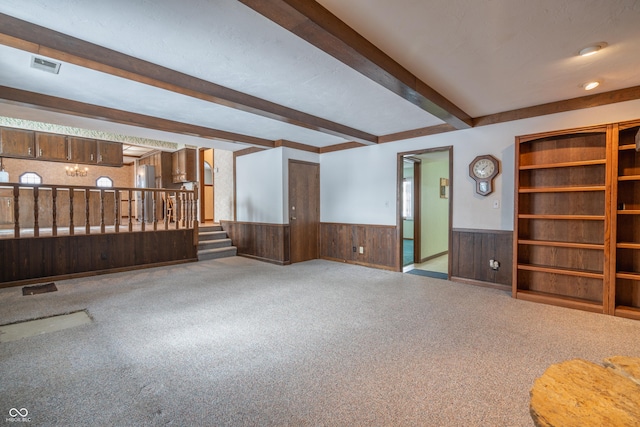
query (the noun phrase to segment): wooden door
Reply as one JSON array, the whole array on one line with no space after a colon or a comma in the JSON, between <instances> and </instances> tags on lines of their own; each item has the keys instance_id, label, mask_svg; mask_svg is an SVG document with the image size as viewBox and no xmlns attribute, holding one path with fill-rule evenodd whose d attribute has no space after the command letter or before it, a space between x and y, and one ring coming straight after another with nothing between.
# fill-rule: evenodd
<instances>
[{"instance_id":1,"label":"wooden door","mask_svg":"<svg viewBox=\"0 0 640 427\"><path fill-rule=\"evenodd\" d=\"M290 160L289 165L289 213L290 235L290 257L291 263L300 262L319 258L320 192L319 164Z\"/></svg>"}]
</instances>

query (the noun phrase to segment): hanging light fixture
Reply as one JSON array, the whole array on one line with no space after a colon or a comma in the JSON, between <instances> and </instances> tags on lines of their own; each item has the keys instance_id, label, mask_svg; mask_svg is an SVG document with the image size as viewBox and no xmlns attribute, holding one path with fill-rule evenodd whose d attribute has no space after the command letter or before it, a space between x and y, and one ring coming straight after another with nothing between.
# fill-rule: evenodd
<instances>
[{"instance_id":1,"label":"hanging light fixture","mask_svg":"<svg viewBox=\"0 0 640 427\"><path fill-rule=\"evenodd\" d=\"M71 167L67 166L66 168L65 166L66 175L74 177L83 177L87 176L88 170L87 166L83 169L80 169L78 165L76 164L75 166Z\"/></svg>"}]
</instances>

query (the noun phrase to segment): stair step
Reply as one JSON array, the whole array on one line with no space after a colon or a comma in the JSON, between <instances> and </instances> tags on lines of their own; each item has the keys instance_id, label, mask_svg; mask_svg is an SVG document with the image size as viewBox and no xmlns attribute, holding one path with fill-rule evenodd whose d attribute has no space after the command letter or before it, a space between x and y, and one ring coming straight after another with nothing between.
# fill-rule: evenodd
<instances>
[{"instance_id":1,"label":"stair step","mask_svg":"<svg viewBox=\"0 0 640 427\"><path fill-rule=\"evenodd\" d=\"M226 238L224 239L220 239L203 241L199 242L198 246L198 250L204 250L211 249L215 248L228 247L232 246L232 242L230 238Z\"/></svg>"},{"instance_id":2,"label":"stair step","mask_svg":"<svg viewBox=\"0 0 640 427\"><path fill-rule=\"evenodd\" d=\"M198 237L199 241L208 241L213 240L224 239L228 238L227 233L224 231L210 231L208 232L200 232L198 233Z\"/></svg>"},{"instance_id":3,"label":"stair step","mask_svg":"<svg viewBox=\"0 0 640 427\"><path fill-rule=\"evenodd\" d=\"M215 225L213 226L199 226L198 230L199 230L200 233L205 232L211 232L218 231L222 231L222 227L219 225Z\"/></svg>"},{"instance_id":4,"label":"stair step","mask_svg":"<svg viewBox=\"0 0 640 427\"><path fill-rule=\"evenodd\" d=\"M198 251L197 255L199 260L203 260L216 259L235 256L237 255L237 248L233 246L229 246L231 247L217 248Z\"/></svg>"}]
</instances>

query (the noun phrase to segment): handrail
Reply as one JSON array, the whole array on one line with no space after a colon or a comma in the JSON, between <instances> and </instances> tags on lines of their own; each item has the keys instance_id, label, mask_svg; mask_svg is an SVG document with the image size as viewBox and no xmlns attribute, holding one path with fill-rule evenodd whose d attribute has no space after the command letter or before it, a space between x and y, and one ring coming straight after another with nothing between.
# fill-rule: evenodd
<instances>
[{"instance_id":1,"label":"handrail","mask_svg":"<svg viewBox=\"0 0 640 427\"><path fill-rule=\"evenodd\" d=\"M0 183L0 195L13 202L13 208L0 209L0 224L13 224L13 237L21 238L27 228L33 228L33 237L39 237L41 229L50 228L52 236L58 236L64 227L68 227L68 235L73 235L83 230L77 228L84 219L84 234L103 234L109 232L122 233L121 225L126 225L125 231L131 232L138 228L142 231L163 229L168 230L174 222L176 229L188 229L197 228L197 213L198 191L195 182L193 190L179 189L127 187L102 187L50 184ZM128 224L122 224L123 214L128 218ZM123 202L127 203L125 209L120 209ZM68 210L64 206L64 202L68 203ZM46 211L50 209L50 218ZM113 201L113 207L109 206ZM83 215L78 216L81 211Z\"/></svg>"}]
</instances>

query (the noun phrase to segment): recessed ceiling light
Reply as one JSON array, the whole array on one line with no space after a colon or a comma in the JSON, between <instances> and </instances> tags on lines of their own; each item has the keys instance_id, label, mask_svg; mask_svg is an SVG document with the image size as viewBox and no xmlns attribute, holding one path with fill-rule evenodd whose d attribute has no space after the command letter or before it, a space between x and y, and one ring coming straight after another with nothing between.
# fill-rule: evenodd
<instances>
[{"instance_id":1,"label":"recessed ceiling light","mask_svg":"<svg viewBox=\"0 0 640 427\"><path fill-rule=\"evenodd\" d=\"M592 82L588 82L582 85L583 88L588 91L594 89L600 85L600 82L598 81L590 81Z\"/></svg>"},{"instance_id":2,"label":"recessed ceiling light","mask_svg":"<svg viewBox=\"0 0 640 427\"><path fill-rule=\"evenodd\" d=\"M593 55L600 51L602 49L603 49L607 44L603 42L601 43L595 44L588 46L584 48L579 51L579 55L584 57Z\"/></svg>"}]
</instances>

